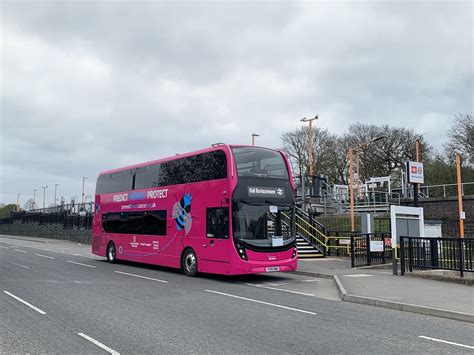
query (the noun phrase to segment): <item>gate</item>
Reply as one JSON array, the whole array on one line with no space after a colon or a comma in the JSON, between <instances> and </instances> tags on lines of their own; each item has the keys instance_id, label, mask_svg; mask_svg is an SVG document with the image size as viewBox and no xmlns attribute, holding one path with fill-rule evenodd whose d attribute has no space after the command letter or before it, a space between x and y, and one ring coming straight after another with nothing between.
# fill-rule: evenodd
<instances>
[{"instance_id":1,"label":"gate","mask_svg":"<svg viewBox=\"0 0 474 355\"><path fill-rule=\"evenodd\" d=\"M379 265L387 263L392 258L391 237L384 233L370 233L368 234L359 234L351 235L351 267L354 268L364 266Z\"/></svg>"}]
</instances>

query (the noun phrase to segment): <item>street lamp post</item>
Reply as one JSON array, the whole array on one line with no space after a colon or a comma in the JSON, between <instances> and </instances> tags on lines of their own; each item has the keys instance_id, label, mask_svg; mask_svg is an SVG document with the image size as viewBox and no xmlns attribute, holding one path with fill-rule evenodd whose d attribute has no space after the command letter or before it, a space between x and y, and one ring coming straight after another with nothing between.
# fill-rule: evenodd
<instances>
[{"instance_id":1,"label":"street lamp post","mask_svg":"<svg viewBox=\"0 0 474 355\"><path fill-rule=\"evenodd\" d=\"M370 145L388 137L383 135L378 137L377 137L368 142L358 145L355 149L349 146L349 170L350 180L349 184L350 202L351 226L351 231L354 232L355 230L354 202L354 193L353 178L354 180L353 171L353 151L356 150L357 168L357 187L358 197L360 194L360 184L358 151L362 148L365 149L370 146Z\"/></svg>"},{"instance_id":2,"label":"street lamp post","mask_svg":"<svg viewBox=\"0 0 474 355\"><path fill-rule=\"evenodd\" d=\"M255 143L255 137L259 137L261 135L254 133L252 133L252 144L254 147Z\"/></svg>"},{"instance_id":3,"label":"street lamp post","mask_svg":"<svg viewBox=\"0 0 474 355\"><path fill-rule=\"evenodd\" d=\"M309 123L308 134L308 160L307 173L306 175L309 175L311 178L313 174L313 170L312 164L313 166L312 144L312 121L319 118L317 117L319 117L316 113L315 117L311 118L304 117L299 121L303 122L307 122ZM304 171L301 174L302 200L303 200L303 210L305 210L306 212L305 195L305 179L306 177Z\"/></svg>"},{"instance_id":4,"label":"street lamp post","mask_svg":"<svg viewBox=\"0 0 474 355\"><path fill-rule=\"evenodd\" d=\"M455 154L456 166L457 184L458 202L459 220L460 238L464 238L464 218L465 218L463 210L462 195L462 190L461 169L461 156L460 151L455 150Z\"/></svg>"},{"instance_id":5,"label":"street lamp post","mask_svg":"<svg viewBox=\"0 0 474 355\"><path fill-rule=\"evenodd\" d=\"M61 184L55 184L54 200L54 205L56 208L57 204L57 197L56 199L57 193L57 187Z\"/></svg>"},{"instance_id":6,"label":"street lamp post","mask_svg":"<svg viewBox=\"0 0 474 355\"><path fill-rule=\"evenodd\" d=\"M85 179L86 179L88 178L84 176L83 178L82 176L82 208L84 208L84 201L85 203L84 199L85 195L84 190Z\"/></svg>"},{"instance_id":7,"label":"street lamp post","mask_svg":"<svg viewBox=\"0 0 474 355\"><path fill-rule=\"evenodd\" d=\"M41 187L43 188L44 191L43 192L43 209L45 209L45 192L47 187L48 189L48 186L46 185Z\"/></svg>"},{"instance_id":8,"label":"street lamp post","mask_svg":"<svg viewBox=\"0 0 474 355\"><path fill-rule=\"evenodd\" d=\"M311 118L304 117L299 121L303 122L307 122L309 123L308 130L308 166L309 176L312 177L313 175L313 159L312 138L312 121L318 119L320 115L316 114L315 117Z\"/></svg>"},{"instance_id":9,"label":"street lamp post","mask_svg":"<svg viewBox=\"0 0 474 355\"><path fill-rule=\"evenodd\" d=\"M350 181L349 182L350 204L351 224L351 232L355 232L355 223L354 208L354 204L353 173L353 149L349 147L349 173L350 171L349 177Z\"/></svg>"},{"instance_id":10,"label":"street lamp post","mask_svg":"<svg viewBox=\"0 0 474 355\"><path fill-rule=\"evenodd\" d=\"M356 165L357 183L357 196L358 200L361 200L361 194L360 177L360 165L359 156L359 152L360 151L356 150Z\"/></svg>"}]
</instances>

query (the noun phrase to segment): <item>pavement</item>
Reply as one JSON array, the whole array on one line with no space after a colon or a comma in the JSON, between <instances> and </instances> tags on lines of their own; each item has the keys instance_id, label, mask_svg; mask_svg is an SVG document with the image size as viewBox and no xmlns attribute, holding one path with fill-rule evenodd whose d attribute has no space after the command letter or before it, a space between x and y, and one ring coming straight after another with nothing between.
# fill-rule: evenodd
<instances>
[{"instance_id":1,"label":"pavement","mask_svg":"<svg viewBox=\"0 0 474 355\"><path fill-rule=\"evenodd\" d=\"M341 297L345 301L383 307L465 321L474 323L474 290L472 286L428 279L403 276L394 276L390 265L382 267L350 269L350 259L344 258L328 258L313 260L299 260L298 273L309 276L333 278Z\"/></svg>"}]
</instances>

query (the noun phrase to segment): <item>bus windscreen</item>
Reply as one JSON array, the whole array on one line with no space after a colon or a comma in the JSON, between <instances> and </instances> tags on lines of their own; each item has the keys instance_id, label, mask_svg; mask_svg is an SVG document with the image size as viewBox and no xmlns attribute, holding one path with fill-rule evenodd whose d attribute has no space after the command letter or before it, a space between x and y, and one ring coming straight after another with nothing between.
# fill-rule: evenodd
<instances>
[{"instance_id":1,"label":"bus windscreen","mask_svg":"<svg viewBox=\"0 0 474 355\"><path fill-rule=\"evenodd\" d=\"M254 147L236 147L232 148L235 159L238 177L261 177L281 179L288 179L288 172L282 155L277 151L264 148Z\"/></svg>"}]
</instances>

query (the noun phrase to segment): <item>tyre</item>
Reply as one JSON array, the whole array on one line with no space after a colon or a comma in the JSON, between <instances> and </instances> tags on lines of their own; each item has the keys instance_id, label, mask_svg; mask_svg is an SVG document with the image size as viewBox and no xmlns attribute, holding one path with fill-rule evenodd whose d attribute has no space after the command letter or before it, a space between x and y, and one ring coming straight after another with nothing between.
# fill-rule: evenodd
<instances>
[{"instance_id":1,"label":"tyre","mask_svg":"<svg viewBox=\"0 0 474 355\"><path fill-rule=\"evenodd\" d=\"M116 258L116 248L114 242L109 242L109 245L108 243L106 254L108 262L112 263L116 263L117 259Z\"/></svg>"},{"instance_id":2,"label":"tyre","mask_svg":"<svg viewBox=\"0 0 474 355\"><path fill-rule=\"evenodd\" d=\"M188 249L184 252L182 260L182 268L185 274L186 275L192 277L196 276L197 272L197 263L198 263L196 254L193 249Z\"/></svg>"}]
</instances>

